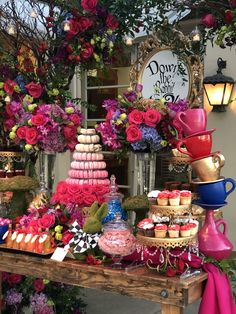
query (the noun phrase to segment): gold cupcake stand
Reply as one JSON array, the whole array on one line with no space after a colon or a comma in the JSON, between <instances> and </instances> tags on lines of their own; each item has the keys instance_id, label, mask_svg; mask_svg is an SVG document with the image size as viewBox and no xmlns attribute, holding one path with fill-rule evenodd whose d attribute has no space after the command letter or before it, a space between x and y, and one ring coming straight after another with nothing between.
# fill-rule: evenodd
<instances>
[{"instance_id":1,"label":"gold cupcake stand","mask_svg":"<svg viewBox=\"0 0 236 314\"><path fill-rule=\"evenodd\" d=\"M177 216L187 214L191 213L190 212L190 205L169 206L152 205L150 207L150 212L154 214L162 215L163 216Z\"/></svg>"},{"instance_id":2,"label":"gold cupcake stand","mask_svg":"<svg viewBox=\"0 0 236 314\"><path fill-rule=\"evenodd\" d=\"M162 248L171 248L182 247L196 244L197 242L197 236L195 235L187 237L169 238L164 238L150 237L144 236L137 234L137 240L140 244L151 247L156 246Z\"/></svg>"}]
</instances>

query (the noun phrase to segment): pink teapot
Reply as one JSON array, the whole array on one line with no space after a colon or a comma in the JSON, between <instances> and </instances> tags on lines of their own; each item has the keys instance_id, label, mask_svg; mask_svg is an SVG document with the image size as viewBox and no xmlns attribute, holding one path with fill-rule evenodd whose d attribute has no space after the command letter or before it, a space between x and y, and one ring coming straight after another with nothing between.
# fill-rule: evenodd
<instances>
[{"instance_id":1,"label":"pink teapot","mask_svg":"<svg viewBox=\"0 0 236 314\"><path fill-rule=\"evenodd\" d=\"M228 240L227 235L228 227L227 229L227 224L225 220L221 219L214 221L214 210L206 210L206 215L205 222L202 228L198 233L199 249L200 252L207 256L212 257L217 260L221 260L227 258L230 254L233 249L232 243ZM224 228L222 233L219 227L222 224Z\"/></svg>"}]
</instances>

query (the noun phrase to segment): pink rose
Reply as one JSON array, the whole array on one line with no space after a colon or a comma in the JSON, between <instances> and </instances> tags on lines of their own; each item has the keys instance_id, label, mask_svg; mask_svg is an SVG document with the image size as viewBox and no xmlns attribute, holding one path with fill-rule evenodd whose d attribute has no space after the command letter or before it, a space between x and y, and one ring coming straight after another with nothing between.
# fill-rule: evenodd
<instances>
[{"instance_id":1,"label":"pink rose","mask_svg":"<svg viewBox=\"0 0 236 314\"><path fill-rule=\"evenodd\" d=\"M45 286L45 284L44 284L42 279L39 278L35 280L34 283L34 288L36 292L42 292L40 291L44 290Z\"/></svg>"},{"instance_id":2,"label":"pink rose","mask_svg":"<svg viewBox=\"0 0 236 314\"><path fill-rule=\"evenodd\" d=\"M65 231L62 235L62 243L65 245L67 245L69 242L73 237L74 236L72 232L71 234L71 232L67 230L68 231Z\"/></svg>"},{"instance_id":3,"label":"pink rose","mask_svg":"<svg viewBox=\"0 0 236 314\"><path fill-rule=\"evenodd\" d=\"M60 203L65 205L69 205L67 204L70 203L71 199L71 196L69 195L60 195Z\"/></svg>"},{"instance_id":4,"label":"pink rose","mask_svg":"<svg viewBox=\"0 0 236 314\"><path fill-rule=\"evenodd\" d=\"M74 123L73 124L77 126L80 125L81 121L81 117L77 114L71 114L69 117L70 121Z\"/></svg>"},{"instance_id":5,"label":"pink rose","mask_svg":"<svg viewBox=\"0 0 236 314\"><path fill-rule=\"evenodd\" d=\"M80 205L84 203L84 200L83 195L77 195L75 199L75 203L78 205Z\"/></svg>"},{"instance_id":6,"label":"pink rose","mask_svg":"<svg viewBox=\"0 0 236 314\"><path fill-rule=\"evenodd\" d=\"M38 83L31 82L25 86L29 94L34 98L39 98L41 95L43 91L43 90L42 86Z\"/></svg>"},{"instance_id":7,"label":"pink rose","mask_svg":"<svg viewBox=\"0 0 236 314\"><path fill-rule=\"evenodd\" d=\"M73 140L68 142L67 145L67 147L72 153L75 149L75 147L78 143L76 139Z\"/></svg>"},{"instance_id":8,"label":"pink rose","mask_svg":"<svg viewBox=\"0 0 236 314\"><path fill-rule=\"evenodd\" d=\"M206 27L208 28L212 28L212 27L216 26L216 19L214 15L212 14L206 14L206 15L202 17L201 23Z\"/></svg>"},{"instance_id":9,"label":"pink rose","mask_svg":"<svg viewBox=\"0 0 236 314\"><path fill-rule=\"evenodd\" d=\"M126 130L126 138L128 142L136 142L140 140L141 140L142 136L142 131L141 133L140 129L137 127L138 126L133 124L129 126Z\"/></svg>"},{"instance_id":10,"label":"pink rose","mask_svg":"<svg viewBox=\"0 0 236 314\"><path fill-rule=\"evenodd\" d=\"M151 127L155 127L159 122L161 120L161 116L160 112L155 109L148 109L145 114L144 117L145 124Z\"/></svg>"},{"instance_id":11,"label":"pink rose","mask_svg":"<svg viewBox=\"0 0 236 314\"><path fill-rule=\"evenodd\" d=\"M57 184L56 193L66 194L68 189L68 186L66 182L62 181Z\"/></svg>"},{"instance_id":12,"label":"pink rose","mask_svg":"<svg viewBox=\"0 0 236 314\"><path fill-rule=\"evenodd\" d=\"M89 43L84 43L82 46L81 51L81 55L83 59L87 59L90 58L93 53L94 49L94 46Z\"/></svg>"},{"instance_id":13,"label":"pink rose","mask_svg":"<svg viewBox=\"0 0 236 314\"><path fill-rule=\"evenodd\" d=\"M15 81L11 80L8 79L4 84L4 89L7 94L12 95L14 92L14 87L17 85Z\"/></svg>"},{"instance_id":14,"label":"pink rose","mask_svg":"<svg viewBox=\"0 0 236 314\"><path fill-rule=\"evenodd\" d=\"M95 193L98 195L103 195L109 192L109 186L101 185L96 185L94 191L95 189Z\"/></svg>"},{"instance_id":15,"label":"pink rose","mask_svg":"<svg viewBox=\"0 0 236 314\"><path fill-rule=\"evenodd\" d=\"M88 18L84 17L81 17L79 20L80 29L83 33L85 31L93 25L93 21Z\"/></svg>"},{"instance_id":16,"label":"pink rose","mask_svg":"<svg viewBox=\"0 0 236 314\"><path fill-rule=\"evenodd\" d=\"M29 224L28 227L28 233L29 233L33 232L31 231L38 232L39 225L38 224L38 219L32 219Z\"/></svg>"},{"instance_id":17,"label":"pink rose","mask_svg":"<svg viewBox=\"0 0 236 314\"><path fill-rule=\"evenodd\" d=\"M69 29L67 32L67 39L70 39L77 35L81 30L80 28L80 24L77 20L73 19L71 19L68 21Z\"/></svg>"},{"instance_id":18,"label":"pink rose","mask_svg":"<svg viewBox=\"0 0 236 314\"><path fill-rule=\"evenodd\" d=\"M22 126L18 128L16 132L17 135L19 139L25 139L26 137L26 130L29 128L26 126Z\"/></svg>"},{"instance_id":19,"label":"pink rose","mask_svg":"<svg viewBox=\"0 0 236 314\"><path fill-rule=\"evenodd\" d=\"M46 117L42 114L37 114L33 116L32 116L31 120L32 124L36 126L40 126L45 125L45 124L47 121Z\"/></svg>"},{"instance_id":20,"label":"pink rose","mask_svg":"<svg viewBox=\"0 0 236 314\"><path fill-rule=\"evenodd\" d=\"M83 185L82 188L82 193L86 195L91 195L93 193L93 189L92 186L87 184L88 185Z\"/></svg>"},{"instance_id":21,"label":"pink rose","mask_svg":"<svg viewBox=\"0 0 236 314\"><path fill-rule=\"evenodd\" d=\"M109 109L106 115L105 119L109 121L112 119L114 112L114 110L113 109Z\"/></svg>"},{"instance_id":22,"label":"pink rose","mask_svg":"<svg viewBox=\"0 0 236 314\"><path fill-rule=\"evenodd\" d=\"M25 138L27 143L27 144L34 145L37 143L38 139L38 134L39 136L37 129L34 127L29 128L29 126L26 130Z\"/></svg>"},{"instance_id":23,"label":"pink rose","mask_svg":"<svg viewBox=\"0 0 236 314\"><path fill-rule=\"evenodd\" d=\"M5 110L8 117L14 117L14 114L12 110L11 105L10 103L7 103L5 107Z\"/></svg>"},{"instance_id":24,"label":"pink rose","mask_svg":"<svg viewBox=\"0 0 236 314\"><path fill-rule=\"evenodd\" d=\"M65 137L67 140L71 140L76 137L77 133L77 128L75 126L71 125L68 125L63 128L63 133Z\"/></svg>"},{"instance_id":25,"label":"pink rose","mask_svg":"<svg viewBox=\"0 0 236 314\"><path fill-rule=\"evenodd\" d=\"M98 0L82 0L81 3L82 8L86 11L89 12L94 13L96 12L96 8L98 3Z\"/></svg>"},{"instance_id":26,"label":"pink rose","mask_svg":"<svg viewBox=\"0 0 236 314\"><path fill-rule=\"evenodd\" d=\"M109 13L106 19L106 24L109 29L115 30L119 27L119 23L115 16L114 16L110 14Z\"/></svg>"},{"instance_id":27,"label":"pink rose","mask_svg":"<svg viewBox=\"0 0 236 314\"><path fill-rule=\"evenodd\" d=\"M41 217L43 218L38 219L38 223L39 227L43 228L44 229L49 228L53 226L55 222L55 215L53 214L45 214Z\"/></svg>"},{"instance_id":28,"label":"pink rose","mask_svg":"<svg viewBox=\"0 0 236 314\"><path fill-rule=\"evenodd\" d=\"M89 195L84 198L84 202L86 206L90 206L97 200L95 195L91 194L92 195Z\"/></svg>"},{"instance_id":29,"label":"pink rose","mask_svg":"<svg viewBox=\"0 0 236 314\"><path fill-rule=\"evenodd\" d=\"M4 126L6 130L10 130L15 124L15 120L11 118L7 119L4 121Z\"/></svg>"},{"instance_id":30,"label":"pink rose","mask_svg":"<svg viewBox=\"0 0 236 314\"><path fill-rule=\"evenodd\" d=\"M234 12L229 10L227 10L226 12L225 10L224 18L225 22L229 24L231 24L233 20L234 16Z\"/></svg>"},{"instance_id":31,"label":"pink rose","mask_svg":"<svg viewBox=\"0 0 236 314\"><path fill-rule=\"evenodd\" d=\"M143 117L143 112L136 109L135 109L129 113L128 118L129 123L139 124L143 123L144 115Z\"/></svg>"}]
</instances>

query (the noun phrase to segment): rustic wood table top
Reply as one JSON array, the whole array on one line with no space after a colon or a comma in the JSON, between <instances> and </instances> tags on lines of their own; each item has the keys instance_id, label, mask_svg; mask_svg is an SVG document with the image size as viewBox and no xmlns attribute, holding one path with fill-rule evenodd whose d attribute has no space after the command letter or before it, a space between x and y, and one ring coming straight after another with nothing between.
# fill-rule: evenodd
<instances>
[{"instance_id":1,"label":"rustic wood table top","mask_svg":"<svg viewBox=\"0 0 236 314\"><path fill-rule=\"evenodd\" d=\"M145 266L123 270L110 268L105 266L91 266L72 259L67 259L62 262L57 262L48 258L44 258L36 256L31 256L19 253L15 253L0 251L0 271L3 271L33 276L67 284L76 285L83 287L115 292L124 295L156 302L161 304L163 314L178 314L183 313L183 308L190 304L201 297L207 277L207 273L201 273L193 277L185 279L181 279L177 277L171 278L159 275L154 271L149 270Z\"/></svg>"}]
</instances>

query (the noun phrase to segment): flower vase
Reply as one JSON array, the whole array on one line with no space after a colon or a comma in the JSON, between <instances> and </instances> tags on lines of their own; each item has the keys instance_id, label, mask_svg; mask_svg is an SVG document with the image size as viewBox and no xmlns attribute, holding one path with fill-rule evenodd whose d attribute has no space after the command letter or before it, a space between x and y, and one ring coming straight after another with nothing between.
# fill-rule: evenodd
<instances>
[{"instance_id":1,"label":"flower vase","mask_svg":"<svg viewBox=\"0 0 236 314\"><path fill-rule=\"evenodd\" d=\"M40 184L40 189L44 189L45 190L50 194L52 193L55 176L55 167L56 153L50 152L40 151L39 156L39 164Z\"/></svg>"},{"instance_id":2,"label":"flower vase","mask_svg":"<svg viewBox=\"0 0 236 314\"><path fill-rule=\"evenodd\" d=\"M156 164L156 153L143 153L139 152L134 154L135 160L135 171L137 178L137 188L136 195L148 194L149 192L153 190L155 186Z\"/></svg>"}]
</instances>

